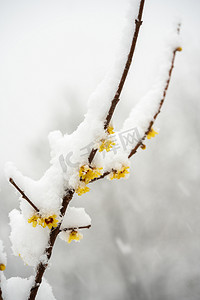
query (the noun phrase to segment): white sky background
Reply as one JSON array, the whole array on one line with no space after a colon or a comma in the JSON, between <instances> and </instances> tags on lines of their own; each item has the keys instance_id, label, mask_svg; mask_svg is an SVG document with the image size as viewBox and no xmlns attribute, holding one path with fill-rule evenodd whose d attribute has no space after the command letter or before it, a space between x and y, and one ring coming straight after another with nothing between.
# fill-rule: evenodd
<instances>
[{"instance_id":1,"label":"white sky background","mask_svg":"<svg viewBox=\"0 0 200 300\"><path fill-rule=\"evenodd\" d=\"M90 94L102 79L111 65L120 40L129 1L87 1L0 1L0 39L1 43L0 52L0 99L1 103L0 120L1 154L0 161L1 169L6 160L14 160L24 172L32 174L34 166L24 155L28 155L27 145L37 139L38 134L44 138L48 132L54 129L54 116L62 111L66 118L73 118L73 113L70 109L71 93L76 93L80 106L85 111L85 104ZM167 32L177 20L182 19L183 52L178 59L176 64L178 64L176 74L180 75L185 84L192 83L193 89L198 92L197 70L199 59L200 39L198 34L200 5L199 1L180 0L172 1L160 1L152 0L146 2L144 16L144 23L142 27L135 57L136 61L131 71L124 98L117 116L121 117L121 109L126 114L133 102L135 103L150 88L161 61L160 57L164 51L164 43Z\"/></svg>"},{"instance_id":2,"label":"white sky background","mask_svg":"<svg viewBox=\"0 0 200 300\"><path fill-rule=\"evenodd\" d=\"M39 178L48 166L48 144L47 135L51 130L60 129L71 132L81 121L86 110L87 99L112 65L119 43L129 2L128 0L74 1L14 0L0 0L0 147L0 200L3 207L3 192L7 184L4 178L4 165L6 161L13 161L24 174ZM161 130L159 135L148 147L148 151L138 153L138 159L134 158L133 171L134 180L129 179L129 183L118 183L122 190L126 184L132 194L131 185L141 183L140 189L147 189L143 200L137 189L134 205L136 211L144 207L147 230L152 211L160 208L158 201L160 191L158 186L147 186L153 183L147 180L152 176L154 181L159 180L159 174L166 175L169 194L169 207L164 202L162 209L166 205L166 214L173 215L170 199L170 180L174 181L173 172L167 173L174 168L177 173L176 159L179 166L183 164L183 173L188 171L188 178L181 177L182 169L178 174L180 180L177 185L185 196L183 204L178 202L176 212L189 210L193 215L193 197L189 198L194 187L190 182L199 175L199 165L196 159L199 152L198 135L200 127L199 121L200 69L200 0L146 0L142 25L133 64L115 116L115 125L119 128L123 120L128 114L132 105L138 101L152 85L161 64L167 35L177 20L182 20L181 34L183 51L177 54L174 72L165 104L156 124ZM93 228L81 243L88 249L88 242L95 238ZM95 198L97 202L97 217L91 216L95 228L100 220L98 213L99 201ZM98 187L92 191L86 197L97 197ZM148 190L153 190L157 198L149 200ZM12 206L16 207L16 198L13 192L11 196ZM152 221L153 227L159 228L159 215L157 221ZM36 162L35 148L41 148ZM171 159L165 162L165 153L170 153ZM150 256L144 269L153 260ZM55 266L56 275L59 276L59 267ZM58 262L54 255L52 265ZM178 162L179 153L181 159L186 158L182 162ZM171 136L173 142L165 143ZM68 248L69 253L73 252L75 248ZM196 216L194 228L200 216ZM51 284L56 276L52 274ZM136 233L136 237L140 240L140 234ZM152 166L145 174L148 165ZM154 163L159 156L158 165ZM188 226L193 228L191 220ZM14 274L18 275L17 266ZM161 145L166 145L165 151ZM174 229L178 223L174 222ZM14 189L10 188L10 194Z\"/></svg>"}]
</instances>

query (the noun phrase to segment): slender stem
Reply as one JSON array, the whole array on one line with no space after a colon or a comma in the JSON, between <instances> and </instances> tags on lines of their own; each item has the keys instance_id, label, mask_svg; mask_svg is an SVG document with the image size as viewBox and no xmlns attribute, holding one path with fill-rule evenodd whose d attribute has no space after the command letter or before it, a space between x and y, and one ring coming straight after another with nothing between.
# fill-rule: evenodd
<instances>
[{"instance_id":1,"label":"slender stem","mask_svg":"<svg viewBox=\"0 0 200 300\"><path fill-rule=\"evenodd\" d=\"M120 96L130 68L135 50L140 27L142 24L142 17L145 0L141 0L140 3L138 15L136 20L135 21L135 29L132 41L131 46L127 59L121 78L118 86L117 90L113 99L104 124L104 130L106 130L107 129L113 115L116 107L120 99ZM90 153L88 161L90 165L91 164L96 154L97 150L98 149L92 149Z\"/></svg>"},{"instance_id":2,"label":"slender stem","mask_svg":"<svg viewBox=\"0 0 200 300\"><path fill-rule=\"evenodd\" d=\"M171 64L168 75L168 79L167 79L165 87L164 86L163 96L160 102L159 107L151 122L150 122L148 127L144 135L139 141L136 145L131 151L128 157L129 158L130 158L136 153L138 148L142 145L144 140L151 129L155 121L161 110L163 104L166 97L167 92L171 78L173 69L174 67L174 63L177 50L178 51L180 51L179 48L178 48L173 51L173 52ZM109 171L104 172L101 176L100 176L90 181L90 183L94 182L98 180L102 179L111 173L113 170Z\"/></svg>"},{"instance_id":3,"label":"slender stem","mask_svg":"<svg viewBox=\"0 0 200 300\"><path fill-rule=\"evenodd\" d=\"M107 171L105 172L100 176L91 180L89 183L95 182L96 181L100 179L102 179L111 173L111 171Z\"/></svg>"},{"instance_id":4,"label":"slender stem","mask_svg":"<svg viewBox=\"0 0 200 300\"><path fill-rule=\"evenodd\" d=\"M148 127L144 135L136 145L131 151L128 157L129 158L130 158L136 153L138 148L142 145L143 141L144 140L151 129L157 117L161 110L163 104L166 97L167 92L171 78L173 69L174 68L174 64L176 53L178 50L179 52L179 48L178 48L174 50L173 53L170 70L169 69L168 78L163 92L163 96L160 102L158 110L154 116L152 121L150 122Z\"/></svg>"},{"instance_id":5,"label":"slender stem","mask_svg":"<svg viewBox=\"0 0 200 300\"><path fill-rule=\"evenodd\" d=\"M61 221L56 228L52 228L50 234L48 245L45 250L44 254L45 254L47 259L47 263L41 262L37 266L35 279L29 295L28 300L35 300L38 290L42 281L43 276L46 269L48 265L48 262L51 257L54 244L58 235L60 231L60 226L61 228L62 221ZM64 217L66 211L69 204L72 199L74 194L74 190L68 190L63 198L62 207L60 211L61 218L62 217Z\"/></svg>"},{"instance_id":6,"label":"slender stem","mask_svg":"<svg viewBox=\"0 0 200 300\"><path fill-rule=\"evenodd\" d=\"M14 181L11 177L9 180L9 181L19 192L22 196L22 198L24 198L38 213L39 211L39 210L35 204L33 204L33 202L28 198L24 192L25 191L22 191L19 187Z\"/></svg>"},{"instance_id":7,"label":"slender stem","mask_svg":"<svg viewBox=\"0 0 200 300\"><path fill-rule=\"evenodd\" d=\"M86 226L73 227L61 229L60 228L60 232L65 231L71 231L81 229L88 229L92 226L90 225L88 225Z\"/></svg>"}]
</instances>

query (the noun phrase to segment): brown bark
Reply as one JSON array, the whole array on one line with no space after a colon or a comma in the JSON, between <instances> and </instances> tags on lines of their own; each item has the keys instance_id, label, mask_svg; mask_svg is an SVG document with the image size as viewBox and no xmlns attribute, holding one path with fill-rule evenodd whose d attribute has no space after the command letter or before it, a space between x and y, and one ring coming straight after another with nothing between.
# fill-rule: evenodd
<instances>
[{"instance_id":1,"label":"brown bark","mask_svg":"<svg viewBox=\"0 0 200 300\"><path fill-rule=\"evenodd\" d=\"M38 213L39 211L39 210L33 203L26 195L24 192L25 191L22 191L14 181L11 177L9 180L9 181L19 192L22 196L22 198L24 198Z\"/></svg>"},{"instance_id":2,"label":"brown bark","mask_svg":"<svg viewBox=\"0 0 200 300\"><path fill-rule=\"evenodd\" d=\"M42 281L42 278L46 269L48 265L48 263L46 263L40 262L37 267L36 272L36 274L34 282L32 288L31 288L28 300L34 300L37 294L39 288ZM56 228L52 228L50 234L48 245L44 253L46 255L47 259L48 262L51 257L53 248L53 247L57 237L60 231L60 226L61 228L62 221L61 221ZM67 208L73 196L74 192L74 190L68 190L66 194L63 198L62 207L60 211L60 215L62 218L65 214Z\"/></svg>"}]
</instances>

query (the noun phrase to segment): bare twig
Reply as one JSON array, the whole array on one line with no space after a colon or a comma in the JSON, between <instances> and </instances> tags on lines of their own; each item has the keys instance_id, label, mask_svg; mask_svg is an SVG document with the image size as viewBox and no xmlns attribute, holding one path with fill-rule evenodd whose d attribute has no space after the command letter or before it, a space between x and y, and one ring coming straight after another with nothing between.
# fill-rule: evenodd
<instances>
[{"instance_id":1,"label":"bare twig","mask_svg":"<svg viewBox=\"0 0 200 300\"><path fill-rule=\"evenodd\" d=\"M140 27L142 24L142 17L145 0L141 0L140 3L138 15L136 20L135 21L135 29L132 41L131 46L125 66L119 83L118 88L113 99L104 124L104 130L106 130L107 129L112 117L116 107L120 99L120 96L130 68L135 50L138 36ZM92 149L90 153L88 161L90 165L91 164L96 154L97 150L98 149Z\"/></svg>"},{"instance_id":2,"label":"bare twig","mask_svg":"<svg viewBox=\"0 0 200 300\"><path fill-rule=\"evenodd\" d=\"M173 51L172 62L171 60L171 65L165 87L163 92L163 96L160 102L158 110L154 116L152 121L150 123L144 135L136 145L131 151L128 157L129 158L133 156L137 151L137 150L142 144L144 140L148 134L152 127L157 117L161 110L163 104L166 97L167 92L171 78L173 69L174 68L174 64L176 53L181 48L177 48Z\"/></svg>"},{"instance_id":3,"label":"bare twig","mask_svg":"<svg viewBox=\"0 0 200 300\"><path fill-rule=\"evenodd\" d=\"M68 228L60 229L60 232L65 231L71 231L81 229L87 229L91 228L91 225L88 225L86 226L72 227Z\"/></svg>"},{"instance_id":4,"label":"bare twig","mask_svg":"<svg viewBox=\"0 0 200 300\"><path fill-rule=\"evenodd\" d=\"M29 297L28 300L35 300L38 290L42 281L43 276L46 269L48 265L48 263L46 263L40 262L37 267L36 274L35 278L34 283L30 291ZM44 254L45 254L47 258L47 262L48 262L52 254L53 247L56 239L60 231L60 226L61 228L62 221L61 221L56 228L52 228L50 234L48 245L46 249ZM62 218L64 216L68 206L74 194L74 190L68 190L63 198L62 207L60 211L60 214Z\"/></svg>"},{"instance_id":5,"label":"bare twig","mask_svg":"<svg viewBox=\"0 0 200 300\"><path fill-rule=\"evenodd\" d=\"M9 180L9 181L19 192L22 196L22 198L24 198L38 213L39 211L39 210L35 204L33 204L33 202L28 198L24 192L25 191L22 191L14 181L11 177Z\"/></svg>"}]
</instances>

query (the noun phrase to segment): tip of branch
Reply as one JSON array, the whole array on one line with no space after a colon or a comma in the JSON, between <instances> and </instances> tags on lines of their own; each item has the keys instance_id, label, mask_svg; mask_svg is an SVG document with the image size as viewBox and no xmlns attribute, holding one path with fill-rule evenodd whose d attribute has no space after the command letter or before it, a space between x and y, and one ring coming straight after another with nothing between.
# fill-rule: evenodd
<instances>
[{"instance_id":1,"label":"tip of branch","mask_svg":"<svg viewBox=\"0 0 200 300\"><path fill-rule=\"evenodd\" d=\"M12 178L9 178L9 182L13 184L14 182Z\"/></svg>"}]
</instances>

